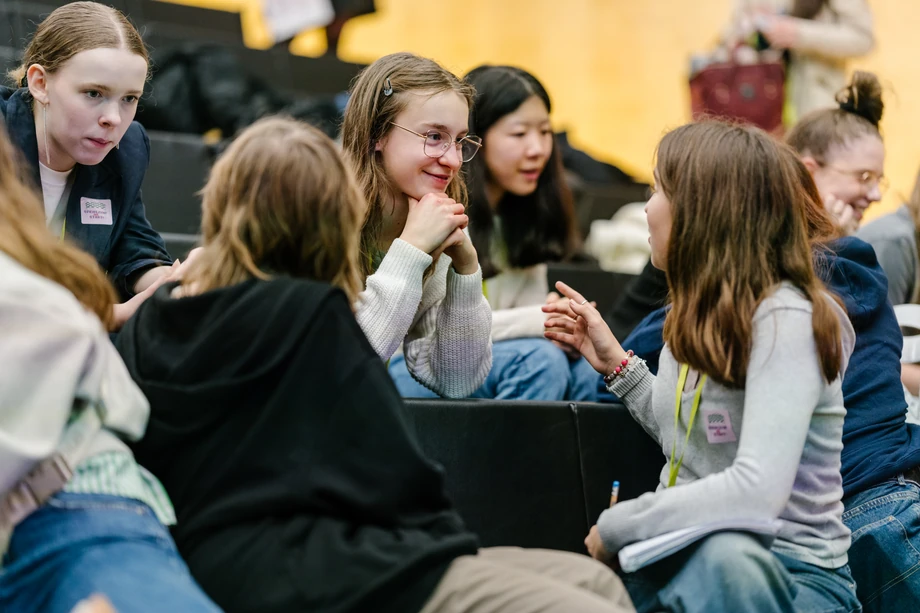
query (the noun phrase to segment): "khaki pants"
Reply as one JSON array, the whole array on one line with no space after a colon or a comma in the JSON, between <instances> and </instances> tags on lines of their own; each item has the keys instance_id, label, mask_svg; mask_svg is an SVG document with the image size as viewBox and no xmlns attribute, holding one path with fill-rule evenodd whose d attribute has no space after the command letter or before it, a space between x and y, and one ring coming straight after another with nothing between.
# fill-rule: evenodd
<instances>
[{"instance_id":1,"label":"khaki pants","mask_svg":"<svg viewBox=\"0 0 920 613\"><path fill-rule=\"evenodd\" d=\"M420 613L625 613L635 611L625 588L615 573L602 564L586 556L559 551L503 547L481 549L478 555L456 558Z\"/></svg>"}]
</instances>

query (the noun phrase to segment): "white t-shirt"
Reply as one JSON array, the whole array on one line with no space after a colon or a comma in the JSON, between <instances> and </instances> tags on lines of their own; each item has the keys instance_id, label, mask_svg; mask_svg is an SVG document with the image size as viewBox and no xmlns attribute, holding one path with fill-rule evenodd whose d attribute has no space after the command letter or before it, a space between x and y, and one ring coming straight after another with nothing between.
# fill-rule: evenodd
<instances>
[{"instance_id":1,"label":"white t-shirt","mask_svg":"<svg viewBox=\"0 0 920 613\"><path fill-rule=\"evenodd\" d=\"M46 221L50 223L64 195L68 185L68 180L74 169L62 172L56 171L39 162L40 168L40 174Z\"/></svg>"}]
</instances>

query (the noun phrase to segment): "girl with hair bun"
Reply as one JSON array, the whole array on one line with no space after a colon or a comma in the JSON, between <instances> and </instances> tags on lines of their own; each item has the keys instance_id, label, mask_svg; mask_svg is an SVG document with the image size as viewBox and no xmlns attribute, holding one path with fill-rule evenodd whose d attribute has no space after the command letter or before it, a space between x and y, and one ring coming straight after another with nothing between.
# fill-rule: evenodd
<instances>
[{"instance_id":1,"label":"girl with hair bun","mask_svg":"<svg viewBox=\"0 0 920 613\"><path fill-rule=\"evenodd\" d=\"M854 234L866 210L871 204L880 200L888 185L884 173L885 151L879 127L884 108L881 86L875 74L857 71L850 83L837 94L838 108L814 111L801 119L788 134L786 140L798 153L814 178L826 208L835 218L840 229L847 234Z\"/></svg>"}]
</instances>

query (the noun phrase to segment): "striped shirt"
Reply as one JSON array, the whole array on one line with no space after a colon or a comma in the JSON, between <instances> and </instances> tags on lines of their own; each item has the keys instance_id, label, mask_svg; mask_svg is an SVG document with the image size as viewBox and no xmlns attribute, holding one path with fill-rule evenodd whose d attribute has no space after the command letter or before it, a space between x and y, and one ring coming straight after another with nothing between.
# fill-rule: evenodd
<instances>
[{"instance_id":1,"label":"striped shirt","mask_svg":"<svg viewBox=\"0 0 920 613\"><path fill-rule=\"evenodd\" d=\"M171 502L161 483L150 473L136 462L131 454L123 451L112 451L98 454L83 460L75 470L74 475L64 488L65 492L79 494L103 494L124 497L140 501L150 506L162 524L169 526L176 523L175 513Z\"/></svg>"}]
</instances>

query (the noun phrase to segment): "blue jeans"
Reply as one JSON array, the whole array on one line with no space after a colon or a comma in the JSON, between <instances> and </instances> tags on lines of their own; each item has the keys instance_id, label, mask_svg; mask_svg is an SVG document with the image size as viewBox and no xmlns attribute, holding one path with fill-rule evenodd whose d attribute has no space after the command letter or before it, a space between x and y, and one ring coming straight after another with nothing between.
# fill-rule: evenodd
<instances>
[{"instance_id":1,"label":"blue jeans","mask_svg":"<svg viewBox=\"0 0 920 613\"><path fill-rule=\"evenodd\" d=\"M584 358L571 362L564 353L548 340L539 338L523 338L500 341L493 344L493 359L492 368L484 384L472 394L471 398L534 400L538 401L579 400L595 400L597 374ZM392 358L388 370L401 395L407 398L438 398L437 394L418 383L408 371L404 356L400 354Z\"/></svg>"},{"instance_id":2,"label":"blue jeans","mask_svg":"<svg viewBox=\"0 0 920 613\"><path fill-rule=\"evenodd\" d=\"M77 603L93 594L104 594L119 613L168 612L216 613L220 611L194 582L167 529L162 525L148 506L136 500L114 496L59 493L25 519L14 531L0 574L0 611L11 613L39 611L43 613L69 613Z\"/></svg>"},{"instance_id":3,"label":"blue jeans","mask_svg":"<svg viewBox=\"0 0 920 613\"><path fill-rule=\"evenodd\" d=\"M920 486L900 475L845 499L844 523L852 530L852 543L849 554L852 571L857 583L857 593L867 612L920 611Z\"/></svg>"},{"instance_id":4,"label":"blue jeans","mask_svg":"<svg viewBox=\"0 0 920 613\"><path fill-rule=\"evenodd\" d=\"M720 613L754 612L761 613L846 613L862 611L855 593L855 585L846 566L833 570L823 569L770 551L752 536L743 533L725 532L712 535L698 544L637 572L620 575L639 613L662 611Z\"/></svg>"}]
</instances>

